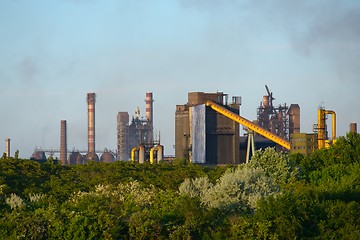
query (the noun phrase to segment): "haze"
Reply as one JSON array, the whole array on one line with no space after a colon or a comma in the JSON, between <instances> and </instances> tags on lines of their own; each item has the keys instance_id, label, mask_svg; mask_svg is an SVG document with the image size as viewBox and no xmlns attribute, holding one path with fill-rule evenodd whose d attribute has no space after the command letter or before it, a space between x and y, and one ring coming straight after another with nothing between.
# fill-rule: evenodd
<instances>
[{"instance_id":1,"label":"haze","mask_svg":"<svg viewBox=\"0 0 360 240\"><path fill-rule=\"evenodd\" d=\"M0 142L0 151L5 152L5 138L12 138L11 155L18 149L22 158L29 158L36 147L58 149L60 137L60 120L65 119L68 124L68 149L87 149L87 116L86 93L93 92L97 93L96 112L96 149L116 149L116 116L118 111L127 111L133 116L137 105L141 110L141 115L145 115L145 92L154 92L154 129L160 132L166 155L174 154L175 105L187 103L187 93L193 91L215 92L219 91L242 97L241 115L251 120L256 119L256 110L266 91L264 85L268 85L275 98L275 105L297 103L301 106L301 132L311 132L317 116L317 108L321 105L337 113L339 136L348 133L350 121L360 123L360 103L359 99L360 79L360 1L348 0L291 1L287 0L260 1L256 0L141 0L134 1L110 0L105 1L95 0L2 0L0 4Z\"/></svg>"}]
</instances>

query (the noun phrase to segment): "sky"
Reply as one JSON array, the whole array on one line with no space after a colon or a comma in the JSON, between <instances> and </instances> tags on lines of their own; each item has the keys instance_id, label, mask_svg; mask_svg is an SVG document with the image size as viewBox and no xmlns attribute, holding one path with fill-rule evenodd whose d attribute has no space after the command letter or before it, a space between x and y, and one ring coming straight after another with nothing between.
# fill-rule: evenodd
<instances>
[{"instance_id":1,"label":"sky","mask_svg":"<svg viewBox=\"0 0 360 240\"><path fill-rule=\"evenodd\" d=\"M267 0L8 0L0 0L0 138L0 152L5 152L5 138L11 138L11 155L18 149L21 158L29 158L36 148L49 149L59 149L60 133L60 120L68 120L68 149L87 149L87 114L86 93L93 92L97 93L96 108L96 149L116 150L116 116L119 111L129 112L130 116L134 115L136 107L140 107L141 115L145 116L145 92L154 92L154 128L161 136L161 142L165 147L165 155L174 155L175 133L175 106L187 103L187 92L222 92L242 97L241 115L250 120L256 120L257 108L266 92L265 85L274 93L274 105L298 103L301 109L301 132L310 132L317 119L317 108L322 106L337 113L337 133L342 136L347 133L351 122L360 122L360 1L354 0Z\"/></svg>"}]
</instances>

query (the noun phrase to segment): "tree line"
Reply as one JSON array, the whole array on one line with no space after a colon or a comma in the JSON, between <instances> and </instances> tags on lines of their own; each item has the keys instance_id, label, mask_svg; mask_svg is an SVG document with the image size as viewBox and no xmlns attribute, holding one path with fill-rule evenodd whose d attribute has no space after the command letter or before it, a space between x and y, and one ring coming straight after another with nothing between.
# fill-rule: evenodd
<instances>
[{"instance_id":1,"label":"tree line","mask_svg":"<svg viewBox=\"0 0 360 240\"><path fill-rule=\"evenodd\" d=\"M154 165L125 162L103 163L90 162L84 165L66 166L55 164L50 161L43 164L25 159L5 158L0 159L0 239L360 239L360 176L360 134L350 133L344 137L340 137L332 147L319 150L309 156L293 155L277 152L271 148L257 151L248 165L210 167L192 164L182 160Z\"/></svg>"}]
</instances>

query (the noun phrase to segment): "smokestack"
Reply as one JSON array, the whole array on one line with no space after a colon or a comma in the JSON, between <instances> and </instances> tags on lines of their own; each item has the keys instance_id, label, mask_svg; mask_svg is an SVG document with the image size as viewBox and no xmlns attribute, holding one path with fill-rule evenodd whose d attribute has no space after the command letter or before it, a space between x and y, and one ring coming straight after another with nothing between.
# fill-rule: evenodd
<instances>
[{"instance_id":1,"label":"smokestack","mask_svg":"<svg viewBox=\"0 0 360 240\"><path fill-rule=\"evenodd\" d=\"M297 104L291 104L287 114L289 115L289 133L290 135L294 133L300 133L300 106Z\"/></svg>"},{"instance_id":2,"label":"smokestack","mask_svg":"<svg viewBox=\"0 0 360 240\"><path fill-rule=\"evenodd\" d=\"M88 114L88 153L95 153L95 104L96 94L94 93L89 93L87 94Z\"/></svg>"},{"instance_id":3,"label":"smokestack","mask_svg":"<svg viewBox=\"0 0 360 240\"><path fill-rule=\"evenodd\" d=\"M62 165L65 165L67 160L67 124L66 120L61 120L60 138L60 160Z\"/></svg>"},{"instance_id":4,"label":"smokestack","mask_svg":"<svg viewBox=\"0 0 360 240\"><path fill-rule=\"evenodd\" d=\"M117 119L117 140L118 156L118 160L128 160L129 158L130 149L129 144L129 128L128 130L129 122L129 116L128 112L118 112Z\"/></svg>"},{"instance_id":5,"label":"smokestack","mask_svg":"<svg viewBox=\"0 0 360 240\"><path fill-rule=\"evenodd\" d=\"M146 117L148 121L152 126L153 124L153 94L151 92L147 92L146 95L146 100L145 98L146 106Z\"/></svg>"},{"instance_id":6,"label":"smokestack","mask_svg":"<svg viewBox=\"0 0 360 240\"><path fill-rule=\"evenodd\" d=\"M357 133L357 123L350 123L350 132L355 133Z\"/></svg>"},{"instance_id":7,"label":"smokestack","mask_svg":"<svg viewBox=\"0 0 360 240\"><path fill-rule=\"evenodd\" d=\"M9 158L10 156L10 138L6 138L6 150L5 154L6 152L6 157Z\"/></svg>"}]
</instances>

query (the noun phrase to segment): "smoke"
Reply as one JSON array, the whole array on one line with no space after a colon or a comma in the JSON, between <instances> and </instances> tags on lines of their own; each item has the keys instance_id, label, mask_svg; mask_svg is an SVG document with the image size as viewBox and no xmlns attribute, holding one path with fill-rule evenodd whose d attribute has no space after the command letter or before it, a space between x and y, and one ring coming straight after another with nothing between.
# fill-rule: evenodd
<instances>
[{"instance_id":1,"label":"smoke","mask_svg":"<svg viewBox=\"0 0 360 240\"><path fill-rule=\"evenodd\" d=\"M318 1L306 0L301 1L277 0L270 1L250 0L179 0L181 6L187 9L191 8L206 12L210 14L210 18L215 18L219 16L218 12L222 12L225 10L238 18L229 17L228 24L233 24L234 18L237 22L238 26L242 26L246 21L249 30L247 34L252 35L256 34L261 36L263 32L269 31L286 36L288 42L294 51L303 56L308 57L319 56L327 61L332 69L338 73L338 78L353 83L357 83L360 72L360 63L358 60L360 56L360 2L352 1L322 0Z\"/></svg>"},{"instance_id":2,"label":"smoke","mask_svg":"<svg viewBox=\"0 0 360 240\"><path fill-rule=\"evenodd\" d=\"M230 0L179 0L182 7L189 8L197 8L201 10L205 10L212 11L214 10L217 11L229 8L236 8L243 5L243 4L247 4L248 1Z\"/></svg>"},{"instance_id":3,"label":"smoke","mask_svg":"<svg viewBox=\"0 0 360 240\"><path fill-rule=\"evenodd\" d=\"M358 77L360 73L360 63L358 60L360 56L360 23L360 9L343 9L334 6L333 8L328 9L327 13L321 16L320 15L316 16L312 22L308 26L305 32L302 34L297 33L292 35L292 43L296 50L304 54L308 54L319 53L329 59L331 63L336 69L341 79L354 83L358 83Z\"/></svg>"},{"instance_id":4,"label":"smoke","mask_svg":"<svg viewBox=\"0 0 360 240\"><path fill-rule=\"evenodd\" d=\"M32 83L35 77L38 72L38 66L34 59L30 57L24 57L19 63L17 66L18 71L20 76L20 80L25 82Z\"/></svg>"}]
</instances>

